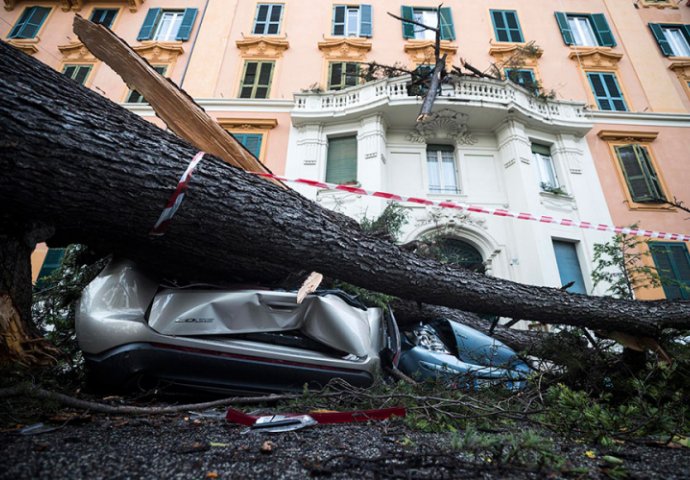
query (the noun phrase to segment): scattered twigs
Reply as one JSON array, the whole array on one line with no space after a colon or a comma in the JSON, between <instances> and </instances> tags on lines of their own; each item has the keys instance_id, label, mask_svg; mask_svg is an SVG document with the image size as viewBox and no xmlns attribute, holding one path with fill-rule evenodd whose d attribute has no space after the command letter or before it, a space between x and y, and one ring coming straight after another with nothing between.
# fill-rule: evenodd
<instances>
[{"instance_id":1,"label":"scattered twigs","mask_svg":"<svg viewBox=\"0 0 690 480\"><path fill-rule=\"evenodd\" d=\"M23 396L55 401L69 407L109 414L120 414L149 415L175 413L191 410L200 410L231 405L241 405L267 403L284 400L290 400L300 398L302 394L274 394L261 396L243 397L239 396L201 403L166 406L162 407L141 407L128 405L120 406L115 406L99 402L79 399L75 397L52 391L31 385L20 385L15 387L0 389L0 398ZM323 396L332 396L339 395L335 392L325 392Z\"/></svg>"}]
</instances>

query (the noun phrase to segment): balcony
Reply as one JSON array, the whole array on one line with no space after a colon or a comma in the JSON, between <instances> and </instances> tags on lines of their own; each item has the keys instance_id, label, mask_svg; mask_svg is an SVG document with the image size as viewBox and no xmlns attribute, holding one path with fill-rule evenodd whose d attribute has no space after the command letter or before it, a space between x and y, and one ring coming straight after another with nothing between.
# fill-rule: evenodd
<instances>
[{"instance_id":1,"label":"balcony","mask_svg":"<svg viewBox=\"0 0 690 480\"><path fill-rule=\"evenodd\" d=\"M467 78L452 84L444 85L441 93L437 98L434 109L447 108L468 114L468 127L472 129L493 129L502 121L512 118L542 129L568 132L582 136L591 128L592 123L584 103L563 101L547 101L535 97L522 88L508 81ZM372 113L382 113L390 127L405 127L414 122L421 106L422 97L409 95L407 88L408 76L379 80L338 91L321 93L295 93L295 106L292 113L293 123L297 126L313 122L344 121Z\"/></svg>"}]
</instances>

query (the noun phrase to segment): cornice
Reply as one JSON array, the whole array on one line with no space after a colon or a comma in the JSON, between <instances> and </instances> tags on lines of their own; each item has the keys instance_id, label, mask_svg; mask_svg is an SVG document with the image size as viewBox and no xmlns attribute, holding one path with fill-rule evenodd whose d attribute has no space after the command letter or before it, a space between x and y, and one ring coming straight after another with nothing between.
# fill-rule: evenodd
<instances>
[{"instance_id":1,"label":"cornice","mask_svg":"<svg viewBox=\"0 0 690 480\"><path fill-rule=\"evenodd\" d=\"M328 59L363 61L372 47L371 41L359 38L339 38L337 39L329 39L322 41L317 44L319 49L324 55Z\"/></svg>"},{"instance_id":2,"label":"cornice","mask_svg":"<svg viewBox=\"0 0 690 480\"><path fill-rule=\"evenodd\" d=\"M583 68L599 68L603 67L610 68L617 68L618 63L623 56L623 54L612 51L610 47L571 47L571 51L569 54L569 58L581 64Z\"/></svg>"},{"instance_id":3,"label":"cornice","mask_svg":"<svg viewBox=\"0 0 690 480\"><path fill-rule=\"evenodd\" d=\"M236 47L240 50L242 58L266 58L275 59L280 58L289 47L289 41L284 37L276 37L258 36L256 37L248 37L236 41Z\"/></svg>"}]
</instances>

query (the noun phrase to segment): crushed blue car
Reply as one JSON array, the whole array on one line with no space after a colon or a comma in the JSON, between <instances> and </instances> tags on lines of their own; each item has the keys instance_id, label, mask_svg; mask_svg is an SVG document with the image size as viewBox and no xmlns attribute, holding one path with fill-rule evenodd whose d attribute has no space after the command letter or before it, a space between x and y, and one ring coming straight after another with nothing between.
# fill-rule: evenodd
<instances>
[{"instance_id":1,"label":"crushed blue car","mask_svg":"<svg viewBox=\"0 0 690 480\"><path fill-rule=\"evenodd\" d=\"M499 341L472 328L447 319L440 319L433 322L419 325L402 335L401 344L402 349L398 366L400 370L417 380L447 381L457 388L475 389L486 386L500 384L511 390L523 389L531 369L513 350Z\"/></svg>"}]
</instances>

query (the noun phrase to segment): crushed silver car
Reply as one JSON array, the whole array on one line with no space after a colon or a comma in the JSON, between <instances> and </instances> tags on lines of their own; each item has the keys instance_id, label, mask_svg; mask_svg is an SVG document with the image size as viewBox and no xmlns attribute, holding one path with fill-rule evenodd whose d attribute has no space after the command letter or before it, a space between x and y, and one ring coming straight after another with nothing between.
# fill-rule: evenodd
<instances>
[{"instance_id":1,"label":"crushed silver car","mask_svg":"<svg viewBox=\"0 0 690 480\"><path fill-rule=\"evenodd\" d=\"M357 386L370 386L380 371L382 362L396 363L400 342L397 327L391 313L378 308L367 308L342 292L328 291L310 295L299 305L294 292L254 289L229 290L209 287L166 288L125 260L110 263L84 290L77 313L76 324L77 338L84 355L91 382L106 387L131 385L150 379L215 391L299 391L306 385L320 387L337 377Z\"/></svg>"}]
</instances>

